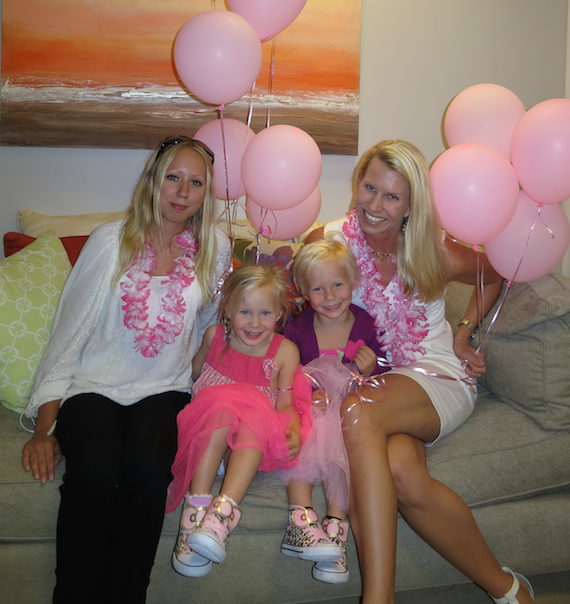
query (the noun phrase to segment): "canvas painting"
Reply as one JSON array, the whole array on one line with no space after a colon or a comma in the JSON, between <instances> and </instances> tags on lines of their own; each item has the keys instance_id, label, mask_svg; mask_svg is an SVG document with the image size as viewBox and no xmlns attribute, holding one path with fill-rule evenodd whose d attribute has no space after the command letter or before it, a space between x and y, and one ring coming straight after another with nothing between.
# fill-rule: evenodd
<instances>
[{"instance_id":1,"label":"canvas painting","mask_svg":"<svg viewBox=\"0 0 570 604\"><path fill-rule=\"evenodd\" d=\"M211 10L227 10L226 4L219 0L2 0L2 72L0 144L22 146L131 148L150 149L167 134L192 134L204 124L219 117L218 108L197 99L179 82L173 60L173 43L180 28L196 14ZM246 122L257 132L268 125L289 124L302 128L316 140L323 154L356 154L358 134L361 0L308 0L302 12L288 27L274 38L262 43L263 57L261 72L250 92L225 107L223 116Z\"/></svg>"}]
</instances>

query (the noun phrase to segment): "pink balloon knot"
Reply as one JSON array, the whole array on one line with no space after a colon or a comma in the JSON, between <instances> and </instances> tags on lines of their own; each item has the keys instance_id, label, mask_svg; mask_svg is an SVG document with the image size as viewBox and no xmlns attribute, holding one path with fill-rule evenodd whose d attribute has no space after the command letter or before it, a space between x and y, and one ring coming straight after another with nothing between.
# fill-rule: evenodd
<instances>
[{"instance_id":1,"label":"pink balloon knot","mask_svg":"<svg viewBox=\"0 0 570 604\"><path fill-rule=\"evenodd\" d=\"M271 229L269 226L265 225L264 225L260 228L259 232L262 236L269 237L271 236Z\"/></svg>"},{"instance_id":2,"label":"pink balloon knot","mask_svg":"<svg viewBox=\"0 0 570 604\"><path fill-rule=\"evenodd\" d=\"M222 112L225 110L225 104L222 103L217 109L218 110Z\"/></svg>"}]
</instances>

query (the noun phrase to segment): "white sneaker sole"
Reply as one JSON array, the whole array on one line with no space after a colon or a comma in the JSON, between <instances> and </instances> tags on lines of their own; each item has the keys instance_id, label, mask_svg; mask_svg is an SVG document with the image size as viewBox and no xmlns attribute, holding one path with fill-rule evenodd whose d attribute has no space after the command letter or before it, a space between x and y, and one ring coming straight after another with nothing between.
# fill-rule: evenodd
<instances>
[{"instance_id":1,"label":"white sneaker sole","mask_svg":"<svg viewBox=\"0 0 570 604\"><path fill-rule=\"evenodd\" d=\"M188 546L195 552L213 562L222 563L226 558L226 550L216 537L199 529L198 529L188 537Z\"/></svg>"},{"instance_id":2,"label":"white sneaker sole","mask_svg":"<svg viewBox=\"0 0 570 604\"><path fill-rule=\"evenodd\" d=\"M319 581L331 584L339 584L347 582L349 578L349 571L343 572L338 572L324 571L313 566L312 573L313 578Z\"/></svg>"},{"instance_id":3,"label":"white sneaker sole","mask_svg":"<svg viewBox=\"0 0 570 604\"><path fill-rule=\"evenodd\" d=\"M210 572L212 568L212 562L209 560L204 558L204 564L200 565L196 565L190 566L183 563L179 561L173 552L172 557L172 565L175 571L183 576L197 578L204 576Z\"/></svg>"},{"instance_id":4,"label":"white sneaker sole","mask_svg":"<svg viewBox=\"0 0 570 604\"><path fill-rule=\"evenodd\" d=\"M295 546L281 543L281 553L287 556L315 562L333 562L339 559L342 554L342 551L340 547L335 545L327 545L308 547Z\"/></svg>"}]
</instances>

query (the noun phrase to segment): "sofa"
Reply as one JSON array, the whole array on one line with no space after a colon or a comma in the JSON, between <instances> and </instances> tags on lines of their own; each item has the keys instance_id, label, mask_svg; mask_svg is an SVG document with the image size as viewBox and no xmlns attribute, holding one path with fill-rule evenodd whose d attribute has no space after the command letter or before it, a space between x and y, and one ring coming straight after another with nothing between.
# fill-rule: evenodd
<instances>
[{"instance_id":1,"label":"sofa","mask_svg":"<svg viewBox=\"0 0 570 604\"><path fill-rule=\"evenodd\" d=\"M533 282L510 285L496 303L497 320L487 319L480 331L489 371L478 383L479 398L473 416L455 432L428 449L428 463L432 476L453 488L469 505L481 530L500 562L527 575L570 570L570 320L570 280L553 272ZM328 601L357 602L361 587L353 536L348 545L350 580L342 585L328 585L311 579L311 563L282 556L279 549L287 517L286 491L274 475L258 473L242 505L243 517L228 545L228 558L200 580L182 577L172 569L170 559L178 528L179 512L167 513L148 592L148 604L202 603L271 604ZM55 528L64 462L57 468L56 480L42 487L20 468L21 450L28 437L16 406L7 409L0 383L0 554L0 600L3 604L48 603L54 586ZM431 550L399 519L396 587L398 591L468 582L467 578ZM452 326L458 324L472 289L453 282L447 290L447 316ZM261 261L290 262L298 243L263 241ZM21 265L13 259L25 254L29 246L11 256L17 234L8 234L12 247L0 265L0 318L7 298L1 287L7 270ZM65 261L65 235L49 232L58 253L35 251L39 265L60 254ZM255 240L236 236L236 253L242 262L251 261L256 249ZM87 518L84 533L77 536L77 551L89 546L89 524ZM0 327L0 374L9 363ZM321 514L325 507L321 487L315 488L315 506ZM45 238L30 230L31 246ZM136 555L136 535L133 535L133 555ZM488 601L481 591L481 602Z\"/></svg>"}]
</instances>

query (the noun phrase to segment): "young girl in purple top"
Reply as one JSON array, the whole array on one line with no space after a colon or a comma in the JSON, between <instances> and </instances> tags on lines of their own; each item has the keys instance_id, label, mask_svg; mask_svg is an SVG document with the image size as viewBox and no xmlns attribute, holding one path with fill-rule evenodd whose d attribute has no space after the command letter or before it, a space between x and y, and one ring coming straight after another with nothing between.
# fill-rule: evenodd
<instances>
[{"instance_id":1,"label":"young girl in purple top","mask_svg":"<svg viewBox=\"0 0 570 604\"><path fill-rule=\"evenodd\" d=\"M292 322L285 327L284 335L298 346L306 375L317 389L313 395L312 417L313 423L312 433L302 448L296 467L290 470L277 470L279 477L286 484L290 504L288 521L281 549L283 554L315 562L312 573L314 578L329 583L343 583L348 580L346 556L349 469L343 442L340 413L340 405L349 382L357 372L367 375L383 373L377 364L377 357L383 355L376 337L373 319L366 311L352 304L352 293L359 281L359 273L355 259L345 243L332 238L317 241L304 247L296 257L293 267L293 276L298 289L310 305ZM312 506L312 490L316 480L323 480L328 514L323 518L322 527Z\"/></svg>"}]
</instances>

